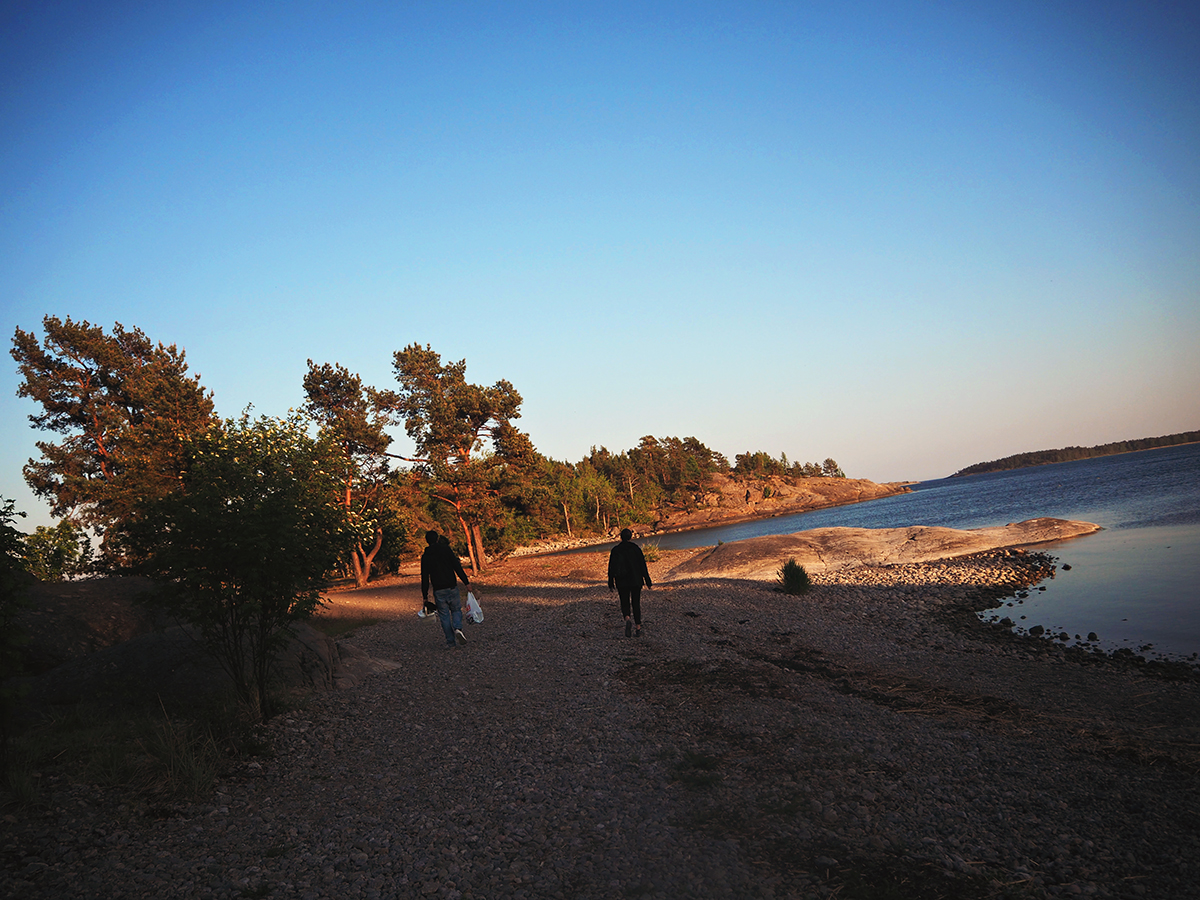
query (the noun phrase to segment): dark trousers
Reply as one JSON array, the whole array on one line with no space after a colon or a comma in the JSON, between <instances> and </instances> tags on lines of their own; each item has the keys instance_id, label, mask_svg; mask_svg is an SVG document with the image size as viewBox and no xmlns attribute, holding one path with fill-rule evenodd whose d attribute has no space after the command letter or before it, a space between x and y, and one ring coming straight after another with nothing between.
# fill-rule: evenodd
<instances>
[{"instance_id":1,"label":"dark trousers","mask_svg":"<svg viewBox=\"0 0 1200 900\"><path fill-rule=\"evenodd\" d=\"M640 595L642 586L640 583L629 587L617 586L617 590L620 602L622 617L629 617L632 611L633 620L637 625L641 625Z\"/></svg>"}]
</instances>

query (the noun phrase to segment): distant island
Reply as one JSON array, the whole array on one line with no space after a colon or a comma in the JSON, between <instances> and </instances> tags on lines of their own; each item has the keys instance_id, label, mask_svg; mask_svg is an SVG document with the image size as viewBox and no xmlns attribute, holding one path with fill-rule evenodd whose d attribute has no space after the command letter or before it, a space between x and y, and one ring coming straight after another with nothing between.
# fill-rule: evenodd
<instances>
[{"instance_id":1,"label":"distant island","mask_svg":"<svg viewBox=\"0 0 1200 900\"><path fill-rule=\"evenodd\" d=\"M989 462L978 463L957 471L951 477L992 472L1078 460L1191 443L1200 442L1200 430L1170 435L1117 442L1089 447L1074 446L1063 448L1022 453Z\"/></svg>"}]
</instances>

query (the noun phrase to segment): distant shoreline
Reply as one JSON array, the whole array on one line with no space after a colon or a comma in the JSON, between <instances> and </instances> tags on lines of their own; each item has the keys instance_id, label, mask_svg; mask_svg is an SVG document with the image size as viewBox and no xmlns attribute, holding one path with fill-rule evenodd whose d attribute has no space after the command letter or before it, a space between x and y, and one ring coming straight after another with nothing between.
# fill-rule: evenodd
<instances>
[{"instance_id":1,"label":"distant shoreline","mask_svg":"<svg viewBox=\"0 0 1200 900\"><path fill-rule=\"evenodd\" d=\"M950 477L954 477L1003 471L1097 458L1200 443L1200 430L1164 436L1109 443L1085 448L1076 446L1047 450L1027 452L969 466L954 473Z\"/></svg>"},{"instance_id":2,"label":"distant shoreline","mask_svg":"<svg viewBox=\"0 0 1200 900\"><path fill-rule=\"evenodd\" d=\"M674 519L665 527L656 528L652 526L634 524L629 526L638 540L757 521L862 503L911 492L911 485L918 483L909 481L873 484L882 490L872 496L825 502L783 502L760 508L760 512L747 514L735 509L728 516L713 516L711 511L703 511L692 521ZM615 543L620 538L615 530L609 534L572 538L561 537L517 548L502 558L520 558L564 552ZM861 480L844 480L848 482L861 482Z\"/></svg>"}]
</instances>

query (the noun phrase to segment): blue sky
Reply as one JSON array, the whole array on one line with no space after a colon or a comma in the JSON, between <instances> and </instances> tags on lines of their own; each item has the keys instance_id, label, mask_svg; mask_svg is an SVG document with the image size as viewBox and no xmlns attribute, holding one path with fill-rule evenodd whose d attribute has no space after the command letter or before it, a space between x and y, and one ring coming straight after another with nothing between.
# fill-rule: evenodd
<instances>
[{"instance_id":1,"label":"blue sky","mask_svg":"<svg viewBox=\"0 0 1200 900\"><path fill-rule=\"evenodd\" d=\"M393 387L392 352L417 341L466 364L469 381L511 380L525 399L520 425L544 454L576 462L594 445L624 451L646 434L696 437L727 456L756 449L802 461L835 457L849 475L881 481L929 479L1015 452L1200 429L1200 14L1195 4L1093 3L105 3L25 2L0 5L0 327L38 331L44 314L141 328L154 339L182 347L222 413L282 413L301 402L305 360L340 363L379 387ZM48 523L19 474L35 443L12 359L0 369L0 493Z\"/></svg>"}]
</instances>

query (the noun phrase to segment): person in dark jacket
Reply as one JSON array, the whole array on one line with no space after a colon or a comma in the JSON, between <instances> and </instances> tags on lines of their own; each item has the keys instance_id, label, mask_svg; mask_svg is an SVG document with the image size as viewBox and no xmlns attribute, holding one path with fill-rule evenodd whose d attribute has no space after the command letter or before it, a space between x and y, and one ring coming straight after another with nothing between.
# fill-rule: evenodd
<instances>
[{"instance_id":1,"label":"person in dark jacket","mask_svg":"<svg viewBox=\"0 0 1200 900\"><path fill-rule=\"evenodd\" d=\"M611 549L608 568L608 584L610 593L616 588L620 600L621 612L625 619L625 635L629 638L635 625L638 638L642 633L640 595L642 586L651 587L651 581L644 555L640 547L631 541L632 533L627 527L620 532L621 542Z\"/></svg>"},{"instance_id":2,"label":"person in dark jacket","mask_svg":"<svg viewBox=\"0 0 1200 900\"><path fill-rule=\"evenodd\" d=\"M431 530L426 532L427 547L421 556L421 587L423 599L428 600L431 586L438 615L445 635L447 646L451 648L456 647L456 640L465 643L466 639L462 631L462 606L458 578L465 585L469 583L460 561L449 545L448 541L442 542L438 533Z\"/></svg>"}]
</instances>

